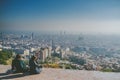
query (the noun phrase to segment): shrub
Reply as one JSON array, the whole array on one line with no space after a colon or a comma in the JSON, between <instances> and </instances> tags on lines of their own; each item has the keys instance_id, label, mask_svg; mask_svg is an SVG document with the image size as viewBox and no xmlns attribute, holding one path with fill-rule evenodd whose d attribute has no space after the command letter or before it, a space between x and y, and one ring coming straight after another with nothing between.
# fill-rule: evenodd
<instances>
[{"instance_id":1,"label":"shrub","mask_svg":"<svg viewBox=\"0 0 120 80\"><path fill-rule=\"evenodd\" d=\"M12 60L12 51L8 50L2 50L4 51L0 51L0 64L2 64L6 65L11 64Z\"/></svg>"},{"instance_id":2,"label":"shrub","mask_svg":"<svg viewBox=\"0 0 120 80\"><path fill-rule=\"evenodd\" d=\"M100 71L107 72L113 72L113 70L111 69L105 69L107 68L103 69Z\"/></svg>"}]
</instances>

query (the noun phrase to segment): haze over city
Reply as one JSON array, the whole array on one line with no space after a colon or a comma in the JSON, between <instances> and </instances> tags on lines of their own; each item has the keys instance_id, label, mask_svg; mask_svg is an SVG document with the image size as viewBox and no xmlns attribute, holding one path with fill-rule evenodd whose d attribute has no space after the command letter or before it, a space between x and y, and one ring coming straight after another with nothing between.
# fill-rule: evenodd
<instances>
[{"instance_id":1,"label":"haze over city","mask_svg":"<svg viewBox=\"0 0 120 80\"><path fill-rule=\"evenodd\" d=\"M6 79L19 80L37 80L41 79L46 80L86 80L120 80L120 22L120 0L0 0L0 70L0 80Z\"/></svg>"},{"instance_id":2,"label":"haze over city","mask_svg":"<svg viewBox=\"0 0 120 80\"><path fill-rule=\"evenodd\" d=\"M77 33L98 34L120 34L120 4L119 6L120 2L119 0L34 0L36 1L30 0L2 0L1 3L2 3L1 8L2 12L1 19L2 23L1 30L6 31L11 31L9 30L16 31L43 31L47 32L47 31L51 32L64 31L73 33Z\"/></svg>"}]
</instances>

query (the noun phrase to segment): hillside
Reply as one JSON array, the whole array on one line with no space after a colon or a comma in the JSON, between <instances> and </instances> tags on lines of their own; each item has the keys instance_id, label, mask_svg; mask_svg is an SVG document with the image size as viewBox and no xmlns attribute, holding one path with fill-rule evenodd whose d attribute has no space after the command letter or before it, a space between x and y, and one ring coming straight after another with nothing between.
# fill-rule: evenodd
<instances>
[{"instance_id":1,"label":"hillside","mask_svg":"<svg viewBox=\"0 0 120 80\"><path fill-rule=\"evenodd\" d=\"M15 74L5 74L6 70L11 68L9 67L11 66L8 66L0 65L0 80L2 79L17 80L120 80L120 73L113 73L105 72L93 71L77 70L70 70L60 69L44 68L42 72L39 74L35 75L21 74L23 73Z\"/></svg>"}]
</instances>

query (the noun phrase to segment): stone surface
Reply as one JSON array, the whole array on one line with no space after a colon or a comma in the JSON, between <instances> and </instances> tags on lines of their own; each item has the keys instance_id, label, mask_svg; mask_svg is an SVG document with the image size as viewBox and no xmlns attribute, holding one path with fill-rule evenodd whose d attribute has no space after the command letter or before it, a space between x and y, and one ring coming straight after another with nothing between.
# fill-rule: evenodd
<instances>
[{"instance_id":1,"label":"stone surface","mask_svg":"<svg viewBox=\"0 0 120 80\"><path fill-rule=\"evenodd\" d=\"M10 80L120 80L120 73L105 72L93 71L77 70L72 70L58 69L48 68L44 68L40 74L34 75L24 74L20 73L16 74L8 74L4 73L9 69L10 69L10 66L8 66L0 65L0 80L2 79L3 80L7 80L5 79Z\"/></svg>"}]
</instances>

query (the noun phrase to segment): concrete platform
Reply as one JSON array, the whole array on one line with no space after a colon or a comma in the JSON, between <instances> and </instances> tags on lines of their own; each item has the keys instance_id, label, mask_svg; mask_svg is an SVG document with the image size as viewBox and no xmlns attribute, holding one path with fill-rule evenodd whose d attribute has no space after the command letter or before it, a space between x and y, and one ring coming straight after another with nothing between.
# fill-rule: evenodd
<instances>
[{"instance_id":1,"label":"concrete platform","mask_svg":"<svg viewBox=\"0 0 120 80\"><path fill-rule=\"evenodd\" d=\"M47 68L43 68L42 72L40 74L34 75L24 74L20 73L16 74L6 74L6 72L9 68L10 70L10 66L8 66L0 65L0 80L120 80L120 73L105 72L93 71L77 70L73 70L59 69Z\"/></svg>"}]
</instances>

